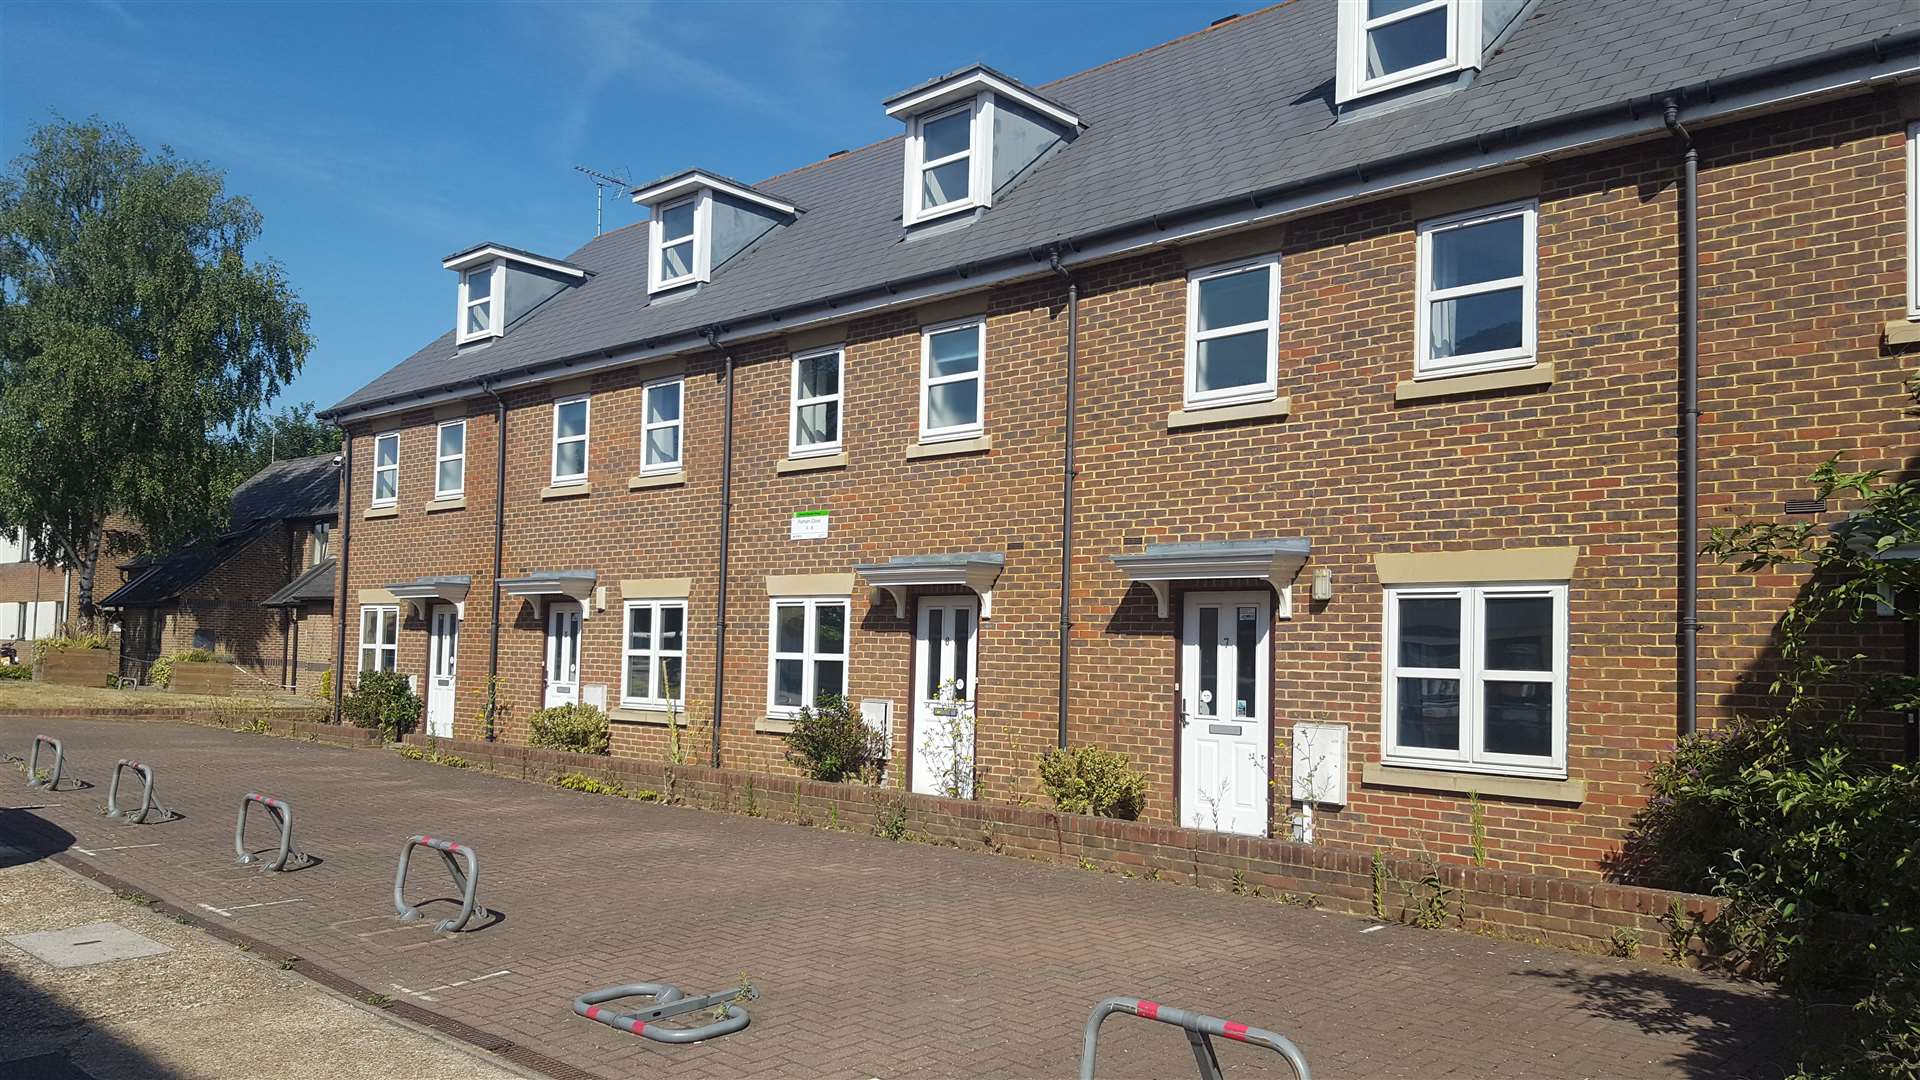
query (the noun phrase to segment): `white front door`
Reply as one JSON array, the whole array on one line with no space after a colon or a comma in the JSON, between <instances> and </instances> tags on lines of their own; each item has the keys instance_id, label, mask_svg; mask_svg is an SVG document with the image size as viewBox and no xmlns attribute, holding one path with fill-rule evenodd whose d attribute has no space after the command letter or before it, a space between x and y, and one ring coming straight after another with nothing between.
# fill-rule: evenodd
<instances>
[{"instance_id":1,"label":"white front door","mask_svg":"<svg viewBox=\"0 0 1920 1080\"><path fill-rule=\"evenodd\" d=\"M978 599L973 597L936 597L919 600L915 663L913 760L910 765L913 792L967 798L972 798L974 773L974 708L977 665Z\"/></svg>"},{"instance_id":2,"label":"white front door","mask_svg":"<svg viewBox=\"0 0 1920 1080\"><path fill-rule=\"evenodd\" d=\"M433 609L431 625L427 706L427 734L437 737L452 737L455 702L455 688L460 620L457 609L451 606L438 606Z\"/></svg>"},{"instance_id":3,"label":"white front door","mask_svg":"<svg viewBox=\"0 0 1920 1080\"><path fill-rule=\"evenodd\" d=\"M1251 835L1265 835L1268 827L1270 730L1269 673L1270 595L1263 593L1194 593L1185 597L1180 688L1180 823L1185 826Z\"/></svg>"},{"instance_id":4,"label":"white front door","mask_svg":"<svg viewBox=\"0 0 1920 1080\"><path fill-rule=\"evenodd\" d=\"M572 602L556 602L549 605L546 650L546 683L544 705L548 707L579 703L579 685L578 674L582 612L579 604Z\"/></svg>"}]
</instances>

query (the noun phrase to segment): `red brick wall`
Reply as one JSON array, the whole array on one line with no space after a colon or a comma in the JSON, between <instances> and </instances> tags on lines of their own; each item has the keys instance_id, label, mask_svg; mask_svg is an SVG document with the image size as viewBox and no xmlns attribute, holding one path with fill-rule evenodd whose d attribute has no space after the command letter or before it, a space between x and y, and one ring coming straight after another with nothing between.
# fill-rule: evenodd
<instances>
[{"instance_id":1,"label":"red brick wall","mask_svg":"<svg viewBox=\"0 0 1920 1080\"><path fill-rule=\"evenodd\" d=\"M1396 403L1394 386L1412 375L1415 242L1412 203L1398 198L1294 222L1270 234L1282 260L1281 392L1293 402L1288 418L1168 431L1167 414L1180 407L1187 263L1176 249L1083 269L1072 738L1128 751L1150 774L1148 818L1168 822L1174 813L1176 636L1143 587L1129 589L1109 557L1153 543L1303 535L1314 545L1292 618L1272 630L1276 793L1287 792L1285 735L1294 721L1325 720L1350 727L1348 806L1318 816L1323 842L1467 859L1473 828L1465 796L1364 785L1361 768L1380 759L1381 595L1375 554L1572 544L1583 551L1570 586L1569 776L1587 785L1579 806L1489 796L1480 800L1490 865L1586 875L1599 873L1641 802L1644 771L1673 740L1676 691L1679 224L1673 147L1660 142L1543 166L1539 223L1539 360L1555 368L1553 385ZM915 461L920 317L905 310L846 324L846 468L786 475L787 342L739 346L724 764L782 773L778 737L753 731L767 704L767 574L837 573L897 555L988 550L1007 556L979 647L980 760L984 798L1021 801L1035 796L1034 754L1054 742L1065 291L1051 279L992 290L986 365L986 453ZM1879 327L1904 313L1901 116L1885 96L1702 132L1702 526L1776 514L1820 461L1837 450L1864 464L1911 470L1914 426L1895 391L1912 358L1882 351ZM685 485L628 491L638 461L639 387L658 366L594 376L590 494L547 500L553 390L510 393L505 573L593 568L610 596L586 621L581 679L618 693L620 578L690 577L689 706L696 720L711 718L722 385L716 356L687 361ZM424 574L470 573L457 732L475 735L484 680L492 499L492 414L479 402L468 430L467 509L427 515L433 417L423 411L355 427L348 651L357 633L357 591ZM1773 623L1800 583L1791 577L1756 581L1710 566L1703 581L1703 710L1712 721L1753 700ZM896 702L896 779L904 779L912 631L861 587L852 595L850 694ZM499 654L513 742L541 698L543 627L534 605L511 599L504 607ZM403 431L398 516L364 520L374 432ZM663 728L616 721L615 754L658 758ZM790 513L830 510L828 539L789 541ZM425 624L406 623L400 667L424 674ZM1850 629L1865 649L1892 657L1897 644L1886 625ZM1333 599L1310 603L1304 588L1314 568L1333 572Z\"/></svg>"}]
</instances>

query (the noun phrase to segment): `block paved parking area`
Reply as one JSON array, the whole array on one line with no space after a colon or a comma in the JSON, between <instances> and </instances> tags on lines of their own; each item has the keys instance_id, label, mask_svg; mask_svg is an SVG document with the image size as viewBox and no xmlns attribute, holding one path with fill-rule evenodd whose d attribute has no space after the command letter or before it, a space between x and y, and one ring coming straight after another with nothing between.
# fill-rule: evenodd
<instances>
[{"instance_id":1,"label":"block paved parking area","mask_svg":"<svg viewBox=\"0 0 1920 1080\"><path fill-rule=\"evenodd\" d=\"M562 791L399 758L390 751L339 749L214 729L150 722L0 720L0 751L24 755L36 731L65 741L69 773L96 786L48 795L28 789L21 771L0 773L0 843L54 827L70 835L69 856L359 983L601 1077L1066 1077L1076 1070L1082 1025L1094 1001L1111 994L1138 995L1272 1029L1295 1040L1320 1078L1769 1077L1790 1049L1789 1010L1763 989L1673 969L1327 914L1262 900L797 825ZM668 981L694 993L732 986L744 974L762 990L747 1031L695 1046L658 1045L573 1016L570 998L591 988L633 981ZM395 920L390 893L401 843L415 832L471 843L481 855L480 900L502 919L473 933L446 936ZM323 862L279 875L234 865L231 832L242 793L270 792L294 806L297 845ZM1191 1076L1194 1064L1178 1029L1116 1016L1102 1033L1100 1077ZM164 824L123 827L100 814L114 761L124 756L153 764L159 800L186 816ZM1233 1076L1286 1076L1279 1059L1223 1043L1222 1062ZM415 856L408 899L451 893L438 857ZM251 847L272 839L256 818Z\"/></svg>"}]
</instances>

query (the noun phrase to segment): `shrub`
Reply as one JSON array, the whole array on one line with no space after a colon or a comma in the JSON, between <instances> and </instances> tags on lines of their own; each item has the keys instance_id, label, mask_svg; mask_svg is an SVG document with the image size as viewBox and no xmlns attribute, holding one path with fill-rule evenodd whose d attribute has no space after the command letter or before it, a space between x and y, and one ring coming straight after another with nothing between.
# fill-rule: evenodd
<instances>
[{"instance_id":1,"label":"shrub","mask_svg":"<svg viewBox=\"0 0 1920 1080\"><path fill-rule=\"evenodd\" d=\"M570 704L540 710L531 716L529 744L536 747L602 755L610 754L610 726L606 716L598 707L588 704Z\"/></svg>"},{"instance_id":2,"label":"shrub","mask_svg":"<svg viewBox=\"0 0 1920 1080\"><path fill-rule=\"evenodd\" d=\"M331 700L333 693L334 671L330 668L322 671L312 696L322 700Z\"/></svg>"},{"instance_id":3,"label":"shrub","mask_svg":"<svg viewBox=\"0 0 1920 1080\"><path fill-rule=\"evenodd\" d=\"M0 665L0 680L29 680L33 677L31 667L26 664L16 663L8 665Z\"/></svg>"},{"instance_id":4,"label":"shrub","mask_svg":"<svg viewBox=\"0 0 1920 1080\"><path fill-rule=\"evenodd\" d=\"M1059 810L1070 813L1089 814L1131 820L1137 818L1144 805L1147 783L1146 775L1132 767L1127 755L1090 746L1083 746L1071 749L1052 749L1039 756L1039 773L1042 786Z\"/></svg>"},{"instance_id":5,"label":"shrub","mask_svg":"<svg viewBox=\"0 0 1920 1080\"><path fill-rule=\"evenodd\" d=\"M812 708L802 708L795 718L792 730L784 735L786 760L798 767L811 779L829 782L852 780L877 780L887 761L887 743L884 735L872 729L843 696L828 695L820 697Z\"/></svg>"},{"instance_id":6,"label":"shrub","mask_svg":"<svg viewBox=\"0 0 1920 1080\"><path fill-rule=\"evenodd\" d=\"M388 671L367 671L360 674L355 689L343 700L342 713L348 721L359 727L389 731L396 740L413 730L421 714L421 702L404 675Z\"/></svg>"},{"instance_id":7,"label":"shrub","mask_svg":"<svg viewBox=\"0 0 1920 1080\"><path fill-rule=\"evenodd\" d=\"M107 649L109 642L104 634L82 632L39 639L33 643L34 655L45 655L51 653L75 650L88 650Z\"/></svg>"},{"instance_id":8,"label":"shrub","mask_svg":"<svg viewBox=\"0 0 1920 1080\"><path fill-rule=\"evenodd\" d=\"M149 667L149 683L158 688L169 687L174 666L179 663L212 662L217 658L212 651L204 648L190 648L157 658Z\"/></svg>"}]
</instances>

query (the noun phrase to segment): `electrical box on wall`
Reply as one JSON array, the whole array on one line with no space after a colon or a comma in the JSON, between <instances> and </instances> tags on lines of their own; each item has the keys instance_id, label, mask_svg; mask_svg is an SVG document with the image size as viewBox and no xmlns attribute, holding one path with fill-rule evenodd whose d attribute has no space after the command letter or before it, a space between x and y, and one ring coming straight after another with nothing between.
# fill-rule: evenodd
<instances>
[{"instance_id":1,"label":"electrical box on wall","mask_svg":"<svg viewBox=\"0 0 1920 1080\"><path fill-rule=\"evenodd\" d=\"M607 706L608 688L607 684L585 684L580 687L581 703L605 711Z\"/></svg>"},{"instance_id":2,"label":"electrical box on wall","mask_svg":"<svg viewBox=\"0 0 1920 1080\"><path fill-rule=\"evenodd\" d=\"M1298 802L1332 806L1345 806L1347 802L1348 757L1347 752L1348 727L1340 724L1303 722L1292 725L1291 797Z\"/></svg>"},{"instance_id":3,"label":"electrical box on wall","mask_svg":"<svg viewBox=\"0 0 1920 1080\"><path fill-rule=\"evenodd\" d=\"M892 729L893 703L890 699L860 699L860 711L863 719L870 729L886 738L890 738Z\"/></svg>"}]
</instances>

